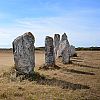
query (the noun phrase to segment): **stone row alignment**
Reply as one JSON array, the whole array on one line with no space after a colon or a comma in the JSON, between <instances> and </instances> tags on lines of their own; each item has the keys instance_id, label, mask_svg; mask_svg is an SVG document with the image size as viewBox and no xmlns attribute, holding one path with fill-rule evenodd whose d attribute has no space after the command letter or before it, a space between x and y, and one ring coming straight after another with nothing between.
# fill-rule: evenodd
<instances>
[{"instance_id":1,"label":"stone row alignment","mask_svg":"<svg viewBox=\"0 0 100 100\"><path fill-rule=\"evenodd\" d=\"M15 65L16 70L17 74L29 74L33 73L35 65L35 49L34 45L35 39L31 32L28 32L18 37L14 40L12 44L13 44L13 50ZM60 41L60 36L59 34L55 34L54 36L54 40L53 42L53 38L49 36L46 36L45 41L45 66L48 67L54 67L55 65L55 58L57 59L58 57L62 57L62 60L63 64L68 64L70 61L70 56L74 55L75 53L75 47L71 45L71 47L67 38L67 36L65 32L62 36L61 40Z\"/></svg>"}]
</instances>

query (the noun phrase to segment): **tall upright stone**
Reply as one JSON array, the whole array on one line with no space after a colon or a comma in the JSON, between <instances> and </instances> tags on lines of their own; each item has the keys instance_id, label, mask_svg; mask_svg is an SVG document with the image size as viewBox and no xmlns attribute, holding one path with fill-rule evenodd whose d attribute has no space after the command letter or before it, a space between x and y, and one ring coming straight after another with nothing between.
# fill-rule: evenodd
<instances>
[{"instance_id":1,"label":"tall upright stone","mask_svg":"<svg viewBox=\"0 0 100 100\"><path fill-rule=\"evenodd\" d=\"M67 36L65 32L62 36L61 41L65 41L64 40L68 41L67 38Z\"/></svg>"},{"instance_id":2,"label":"tall upright stone","mask_svg":"<svg viewBox=\"0 0 100 100\"><path fill-rule=\"evenodd\" d=\"M57 57L62 57L62 53L65 47L68 49L69 50L67 50L70 55L70 45L66 34L65 32L62 36L59 46L59 50L57 52Z\"/></svg>"},{"instance_id":3,"label":"tall upright stone","mask_svg":"<svg viewBox=\"0 0 100 100\"><path fill-rule=\"evenodd\" d=\"M62 52L62 60L63 64L67 64L70 63L70 56L69 51L67 47L66 45Z\"/></svg>"},{"instance_id":4,"label":"tall upright stone","mask_svg":"<svg viewBox=\"0 0 100 100\"><path fill-rule=\"evenodd\" d=\"M57 52L59 48L60 39L60 35L58 34L54 34L54 46L55 58L57 58Z\"/></svg>"},{"instance_id":5,"label":"tall upright stone","mask_svg":"<svg viewBox=\"0 0 100 100\"><path fill-rule=\"evenodd\" d=\"M62 41L60 41L59 48L57 52L57 58L60 57L62 57L62 53L63 51L66 46L66 40Z\"/></svg>"},{"instance_id":6,"label":"tall upright stone","mask_svg":"<svg viewBox=\"0 0 100 100\"><path fill-rule=\"evenodd\" d=\"M46 36L45 41L45 66L49 67L53 67L55 64L55 58L54 51L53 38L48 36Z\"/></svg>"},{"instance_id":7,"label":"tall upright stone","mask_svg":"<svg viewBox=\"0 0 100 100\"><path fill-rule=\"evenodd\" d=\"M71 62L70 61L70 45L66 34L65 32L62 36L59 46L59 50L57 52L57 57L62 57L62 60L64 64Z\"/></svg>"},{"instance_id":8,"label":"tall upright stone","mask_svg":"<svg viewBox=\"0 0 100 100\"><path fill-rule=\"evenodd\" d=\"M75 46L72 45L70 46L71 56L75 55Z\"/></svg>"},{"instance_id":9,"label":"tall upright stone","mask_svg":"<svg viewBox=\"0 0 100 100\"><path fill-rule=\"evenodd\" d=\"M15 66L17 73L18 74L29 74L33 72L34 71L35 63L35 50L34 52L35 48L34 45L35 39L31 32L28 32L18 37L14 40L12 44L13 44L13 52L14 56Z\"/></svg>"},{"instance_id":10,"label":"tall upright stone","mask_svg":"<svg viewBox=\"0 0 100 100\"><path fill-rule=\"evenodd\" d=\"M62 35L61 42L66 41L66 46L69 47L70 46L66 33L65 33Z\"/></svg>"}]
</instances>

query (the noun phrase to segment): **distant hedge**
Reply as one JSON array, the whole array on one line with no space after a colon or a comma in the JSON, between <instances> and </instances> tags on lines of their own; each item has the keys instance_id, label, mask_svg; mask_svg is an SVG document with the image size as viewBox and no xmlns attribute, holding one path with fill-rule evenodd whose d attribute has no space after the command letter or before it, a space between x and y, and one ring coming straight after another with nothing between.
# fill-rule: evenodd
<instances>
[{"instance_id":1,"label":"distant hedge","mask_svg":"<svg viewBox=\"0 0 100 100\"><path fill-rule=\"evenodd\" d=\"M75 49L78 51L85 50L96 51L100 51L100 47L79 47Z\"/></svg>"},{"instance_id":2,"label":"distant hedge","mask_svg":"<svg viewBox=\"0 0 100 100\"><path fill-rule=\"evenodd\" d=\"M35 50L45 50L45 47L36 47Z\"/></svg>"},{"instance_id":3,"label":"distant hedge","mask_svg":"<svg viewBox=\"0 0 100 100\"><path fill-rule=\"evenodd\" d=\"M82 50L89 51L87 50L92 51L100 51L100 47L79 47L74 49L76 49L76 51L80 51ZM36 47L35 50L45 50L45 47Z\"/></svg>"},{"instance_id":4,"label":"distant hedge","mask_svg":"<svg viewBox=\"0 0 100 100\"><path fill-rule=\"evenodd\" d=\"M100 51L100 47L79 47L74 49L76 49L76 51L83 51L81 50L89 51L87 50L92 51ZM0 51L11 50L13 49L11 48L0 48ZM36 47L35 50L45 50L45 47Z\"/></svg>"}]
</instances>

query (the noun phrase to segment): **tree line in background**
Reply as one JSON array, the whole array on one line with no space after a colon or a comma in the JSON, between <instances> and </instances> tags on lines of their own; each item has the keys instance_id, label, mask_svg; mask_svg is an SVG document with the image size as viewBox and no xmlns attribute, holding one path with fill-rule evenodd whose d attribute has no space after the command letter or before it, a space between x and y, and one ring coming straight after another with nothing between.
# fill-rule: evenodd
<instances>
[{"instance_id":1,"label":"tree line in background","mask_svg":"<svg viewBox=\"0 0 100 100\"><path fill-rule=\"evenodd\" d=\"M100 47L79 47L74 49L76 49L76 51L81 51L83 50L88 51L86 50L93 51L100 51Z\"/></svg>"},{"instance_id":2,"label":"tree line in background","mask_svg":"<svg viewBox=\"0 0 100 100\"><path fill-rule=\"evenodd\" d=\"M100 51L100 47L79 47L75 48L76 50L77 51L85 50L94 51ZM44 50L46 48L44 47L39 47L35 48L35 50Z\"/></svg>"},{"instance_id":3,"label":"tree line in background","mask_svg":"<svg viewBox=\"0 0 100 100\"><path fill-rule=\"evenodd\" d=\"M76 50L77 51L83 51L81 50L89 51L87 50L92 51L100 51L100 47L79 47L75 48ZM35 50L45 50L45 47L36 47ZM12 50L12 48L6 48L8 49L4 48L0 48L0 50Z\"/></svg>"}]
</instances>

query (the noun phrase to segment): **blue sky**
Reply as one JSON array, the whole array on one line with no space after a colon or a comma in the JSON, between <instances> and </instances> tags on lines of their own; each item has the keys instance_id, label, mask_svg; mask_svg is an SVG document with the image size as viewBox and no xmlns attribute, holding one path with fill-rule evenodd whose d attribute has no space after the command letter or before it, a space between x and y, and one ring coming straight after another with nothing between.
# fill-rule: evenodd
<instances>
[{"instance_id":1,"label":"blue sky","mask_svg":"<svg viewBox=\"0 0 100 100\"><path fill-rule=\"evenodd\" d=\"M7 48L12 47L12 41L18 36L26 32L31 31L34 35L36 39L35 44L35 46L44 46L45 35L46 36L48 35L53 37L54 33L58 33L61 35L65 32L67 33L70 44L72 44L76 46L77 47L100 46L100 0L1 0L0 3L0 48Z\"/></svg>"}]
</instances>

